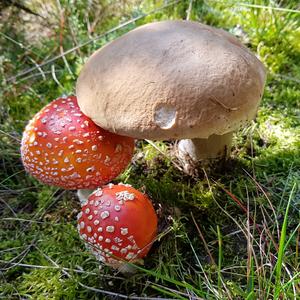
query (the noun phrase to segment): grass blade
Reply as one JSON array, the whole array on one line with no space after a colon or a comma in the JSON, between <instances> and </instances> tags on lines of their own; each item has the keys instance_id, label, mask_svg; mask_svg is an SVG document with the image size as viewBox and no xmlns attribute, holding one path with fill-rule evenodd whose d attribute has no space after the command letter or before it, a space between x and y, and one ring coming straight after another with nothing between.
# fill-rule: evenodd
<instances>
[{"instance_id":1,"label":"grass blade","mask_svg":"<svg viewBox=\"0 0 300 300\"><path fill-rule=\"evenodd\" d=\"M280 241L279 245L278 258L276 265L276 271L275 288L274 299L278 299L282 287L281 286L281 280L282 267L283 259L285 244L286 234L288 219L288 214L290 206L296 187L296 183L294 183L292 190L290 194L286 209L283 223L281 231Z\"/></svg>"}]
</instances>

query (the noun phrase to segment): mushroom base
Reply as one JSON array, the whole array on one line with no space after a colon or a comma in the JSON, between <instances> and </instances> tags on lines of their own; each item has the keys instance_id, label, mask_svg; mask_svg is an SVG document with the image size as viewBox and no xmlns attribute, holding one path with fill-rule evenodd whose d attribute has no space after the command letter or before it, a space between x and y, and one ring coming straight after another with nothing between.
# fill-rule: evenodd
<instances>
[{"instance_id":1,"label":"mushroom base","mask_svg":"<svg viewBox=\"0 0 300 300\"><path fill-rule=\"evenodd\" d=\"M143 259L135 259L130 261L130 263L124 261L113 259L111 263L104 263L107 265L117 270L123 274L133 274L137 272L137 268L135 268L135 265L143 265L144 263Z\"/></svg>"},{"instance_id":2,"label":"mushroom base","mask_svg":"<svg viewBox=\"0 0 300 300\"><path fill-rule=\"evenodd\" d=\"M193 162L204 161L210 161L216 159L224 158L229 157L231 145L233 132L228 133L223 135L212 135L206 139L195 138L197 139L188 139L180 140L178 144L178 155L181 160L185 161L192 160Z\"/></svg>"}]
</instances>

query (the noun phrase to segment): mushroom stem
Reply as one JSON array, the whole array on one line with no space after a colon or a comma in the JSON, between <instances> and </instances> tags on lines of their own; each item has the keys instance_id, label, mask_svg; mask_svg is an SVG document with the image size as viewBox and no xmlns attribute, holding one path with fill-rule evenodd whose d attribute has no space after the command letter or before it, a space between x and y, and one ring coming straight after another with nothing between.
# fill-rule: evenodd
<instances>
[{"instance_id":1,"label":"mushroom stem","mask_svg":"<svg viewBox=\"0 0 300 300\"><path fill-rule=\"evenodd\" d=\"M88 200L89 195L95 190L91 189L78 189L77 191L77 195L80 201L81 206L83 206Z\"/></svg>"},{"instance_id":2,"label":"mushroom stem","mask_svg":"<svg viewBox=\"0 0 300 300\"><path fill-rule=\"evenodd\" d=\"M230 152L231 145L233 132L230 132L223 135L212 135L206 139L197 138L193 139L184 139L179 141L178 146L179 157L185 161L189 156L192 160L196 162L200 160L209 160L221 158L225 158L229 156Z\"/></svg>"}]
</instances>

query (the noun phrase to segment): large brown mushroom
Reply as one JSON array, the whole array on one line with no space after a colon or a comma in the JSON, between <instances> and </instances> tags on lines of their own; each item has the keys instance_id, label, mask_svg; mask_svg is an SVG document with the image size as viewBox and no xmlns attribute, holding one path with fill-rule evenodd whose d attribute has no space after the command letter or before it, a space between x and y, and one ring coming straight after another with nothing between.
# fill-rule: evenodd
<instances>
[{"instance_id":1,"label":"large brown mushroom","mask_svg":"<svg viewBox=\"0 0 300 300\"><path fill-rule=\"evenodd\" d=\"M195 22L185 21L163 21L142 26L115 40L93 54L84 66L77 81L76 90L80 109L97 124L110 131L135 138L159 140L168 139L181 139L178 148L182 155L186 154L195 160L225 157L230 153L232 133L254 118L263 92L266 75L264 66L254 55L233 36L225 31Z\"/></svg>"}]
</instances>

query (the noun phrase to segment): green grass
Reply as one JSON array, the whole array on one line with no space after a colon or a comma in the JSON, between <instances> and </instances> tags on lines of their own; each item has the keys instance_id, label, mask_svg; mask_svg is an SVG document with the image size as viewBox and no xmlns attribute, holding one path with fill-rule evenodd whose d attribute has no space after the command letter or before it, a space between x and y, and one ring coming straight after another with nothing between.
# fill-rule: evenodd
<instances>
[{"instance_id":1,"label":"green grass","mask_svg":"<svg viewBox=\"0 0 300 300\"><path fill-rule=\"evenodd\" d=\"M42 0L25 1L29 8L43 15L43 18L29 15L14 7L4 7L0 30L0 299L121 299L129 296L133 299L169 298L182 299L296 299L300 291L299 228L300 195L299 191L300 173L300 9L298 1L253 0L243 1L193 1L190 19L222 28L235 34L261 58L268 70L268 78L263 99L256 120L235 135L231 158L226 165L221 164L209 169L200 169L193 177L180 172L170 150L172 142L138 141L134 160L117 181L127 182L148 193L159 212L159 238L154 244L143 266L138 266L135 275L125 276L99 264L85 248L78 236L76 228L76 216L80 209L75 193L42 185L24 172L19 153L21 134L28 120L44 105L64 93L73 93L76 79L84 62L91 53L108 42L139 25L157 20L185 18L190 1L179 1L159 10L165 1L92 1L77 1L75 6L71 0L50 1L46 10L42 8ZM141 16L137 20L107 34L103 33L131 19ZM74 51L62 56L62 52L75 47ZM44 64L38 69L35 64Z\"/></svg>"}]
</instances>

